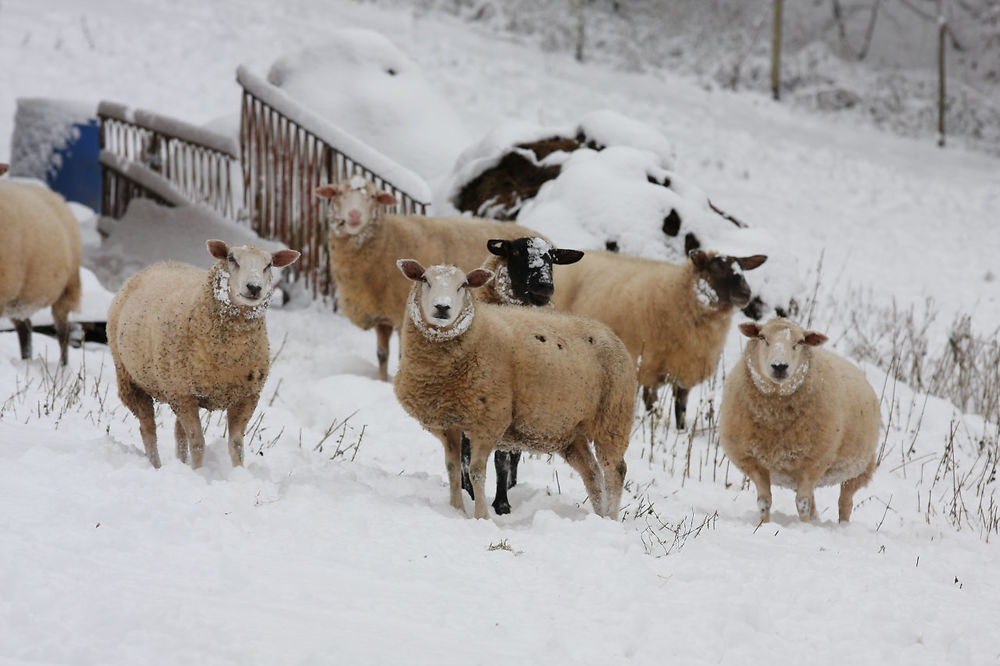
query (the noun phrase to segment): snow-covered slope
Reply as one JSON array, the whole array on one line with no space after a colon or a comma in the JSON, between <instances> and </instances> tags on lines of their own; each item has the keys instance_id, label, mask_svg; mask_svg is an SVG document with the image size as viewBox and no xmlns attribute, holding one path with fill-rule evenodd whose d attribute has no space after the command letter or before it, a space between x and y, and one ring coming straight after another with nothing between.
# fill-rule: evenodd
<instances>
[{"instance_id":1,"label":"snow-covered slope","mask_svg":"<svg viewBox=\"0 0 1000 666\"><path fill-rule=\"evenodd\" d=\"M85 664L462 663L747 663L991 663L1000 652L993 627L1000 612L996 557L998 503L993 469L1000 427L893 380L871 363L863 368L883 400L884 460L846 527L834 523L836 488L818 492L819 522L799 524L791 491L775 490L773 523L756 527L754 496L715 445L714 421L722 376L736 361L741 342L731 335L717 377L691 393L688 434L638 414L627 459L630 474L620 523L593 517L579 478L560 460L524 459L509 515L476 522L449 508L441 445L401 411L389 385L376 380L375 338L319 304L268 314L274 364L247 436L248 466L234 471L226 460L223 414L207 415L207 465L195 472L172 459L172 415L161 406L158 421L164 468L155 472L143 457L137 422L117 400L113 366L105 346L87 344L60 374L54 340L36 336L36 360L21 362L14 333L0 333L0 662ZM895 323L879 309L894 303L903 314L933 298L938 315L921 333L931 355L948 348L949 323L960 313L972 314L975 334L989 339L1000 326L996 273L999 162L981 154L950 150L796 114L759 96L710 91L670 72L622 73L477 30L446 16L348 2L176 1L5 3L0 11L0 91L0 162L8 156L14 97L25 96L108 97L201 123L238 109L237 63L262 71L277 57L345 25L380 31L421 66L476 137L517 118L542 125L569 124L594 109L615 109L657 129L675 144L678 170L704 189L721 208L774 235L801 264L814 326L830 334L832 348L849 355L860 329L878 349L878 331ZM389 372L398 367L393 339Z\"/></svg>"}]
</instances>

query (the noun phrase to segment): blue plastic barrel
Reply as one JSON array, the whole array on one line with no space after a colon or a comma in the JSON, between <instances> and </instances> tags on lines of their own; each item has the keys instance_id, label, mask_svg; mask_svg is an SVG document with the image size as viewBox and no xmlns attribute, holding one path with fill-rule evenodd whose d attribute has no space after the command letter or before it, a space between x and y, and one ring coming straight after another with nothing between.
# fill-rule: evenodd
<instances>
[{"instance_id":1,"label":"blue plastic barrel","mask_svg":"<svg viewBox=\"0 0 1000 666\"><path fill-rule=\"evenodd\" d=\"M61 157L61 163L54 173L50 172L47 180L50 188L61 194L69 201L75 201L85 205L99 213L101 201L101 172L98 160L100 151L99 142L99 126L96 118L85 124L74 124L74 128L79 131L76 140L70 140L67 145L53 151Z\"/></svg>"}]
</instances>

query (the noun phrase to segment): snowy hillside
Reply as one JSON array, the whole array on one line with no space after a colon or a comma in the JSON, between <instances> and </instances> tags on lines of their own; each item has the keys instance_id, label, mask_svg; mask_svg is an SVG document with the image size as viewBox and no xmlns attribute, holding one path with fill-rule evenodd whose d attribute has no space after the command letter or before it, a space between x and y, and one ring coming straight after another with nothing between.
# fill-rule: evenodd
<instances>
[{"instance_id":1,"label":"snowy hillside","mask_svg":"<svg viewBox=\"0 0 1000 666\"><path fill-rule=\"evenodd\" d=\"M352 27L380 32L416 64L474 138L515 120L546 126L570 125L592 110L611 109L643 122L672 142L678 171L725 210L769 234L801 266L806 323L830 336L828 347L859 362L882 402L881 467L858 495L851 524L836 524L836 488L818 490L819 520L800 524L791 491L776 488L771 523L757 526L755 495L718 447L716 428L721 383L741 352L740 335L731 333L716 377L691 392L687 432L678 432L663 418L636 413L621 520L596 518L577 475L560 459L528 455L510 492L513 513L477 522L450 508L441 445L402 411L389 384L378 381L374 333L358 329L321 302L268 314L273 366L246 437L247 467L233 470L226 451L224 414L206 414L206 465L196 472L174 460L171 410L160 406L157 421L163 468L155 471L142 454L137 421L120 403L108 348L94 343L70 351L69 368L58 370L55 340L35 334L35 359L21 362L15 333L0 333L0 662L78 664L581 663L698 664L991 663L998 658L1000 499L995 476L1000 450L997 373L1000 314L997 269L1000 159L856 127L771 102L760 94L713 89L666 69L627 72L538 47L533 40L495 34L461 17L383 3L239 0L156 2L150 0L18 0L0 5L0 162L9 157L15 98L30 96L117 100L202 124L238 112L237 64L263 73L281 55L324 44L332 31ZM396 337L390 345L390 375L398 368ZM141 248L141 238L131 233L120 248Z\"/></svg>"}]
</instances>

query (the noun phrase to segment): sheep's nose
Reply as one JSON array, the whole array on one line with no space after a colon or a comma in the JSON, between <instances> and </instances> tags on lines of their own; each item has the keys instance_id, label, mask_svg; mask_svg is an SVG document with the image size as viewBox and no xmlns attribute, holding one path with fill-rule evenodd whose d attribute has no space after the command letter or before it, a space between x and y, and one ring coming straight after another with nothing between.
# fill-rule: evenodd
<instances>
[{"instance_id":1,"label":"sheep's nose","mask_svg":"<svg viewBox=\"0 0 1000 666\"><path fill-rule=\"evenodd\" d=\"M255 298L259 296L261 292L262 288L260 285L248 284L247 287L248 292Z\"/></svg>"},{"instance_id":2,"label":"sheep's nose","mask_svg":"<svg viewBox=\"0 0 1000 666\"><path fill-rule=\"evenodd\" d=\"M788 364L786 363L772 363L771 365L774 377L778 379L784 378L787 374Z\"/></svg>"},{"instance_id":3,"label":"sheep's nose","mask_svg":"<svg viewBox=\"0 0 1000 666\"><path fill-rule=\"evenodd\" d=\"M359 210L355 209L348 212L348 220L350 224L355 225L360 224L362 220L361 212Z\"/></svg>"},{"instance_id":4,"label":"sheep's nose","mask_svg":"<svg viewBox=\"0 0 1000 666\"><path fill-rule=\"evenodd\" d=\"M553 294L554 290L552 283L536 283L530 287L530 293L537 296L549 297Z\"/></svg>"},{"instance_id":5,"label":"sheep's nose","mask_svg":"<svg viewBox=\"0 0 1000 666\"><path fill-rule=\"evenodd\" d=\"M448 319L451 306L443 304L437 304L434 306L436 311L435 317L439 319Z\"/></svg>"}]
</instances>

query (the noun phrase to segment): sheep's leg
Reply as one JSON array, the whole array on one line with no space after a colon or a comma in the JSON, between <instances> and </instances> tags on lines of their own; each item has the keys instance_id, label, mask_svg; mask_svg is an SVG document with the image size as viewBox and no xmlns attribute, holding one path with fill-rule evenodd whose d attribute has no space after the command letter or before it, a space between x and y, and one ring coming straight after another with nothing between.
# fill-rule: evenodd
<instances>
[{"instance_id":1,"label":"sheep's leg","mask_svg":"<svg viewBox=\"0 0 1000 666\"><path fill-rule=\"evenodd\" d=\"M461 486L469 495L471 499L475 500L475 495L469 477L469 468L471 453L470 443L465 433L462 433L461 446Z\"/></svg>"},{"instance_id":2,"label":"sheep's leg","mask_svg":"<svg viewBox=\"0 0 1000 666\"><path fill-rule=\"evenodd\" d=\"M379 378L383 381L388 381L388 375L387 366L389 350L389 343L393 328L391 324L376 324L375 328L377 336L377 356L379 367Z\"/></svg>"},{"instance_id":3,"label":"sheep's leg","mask_svg":"<svg viewBox=\"0 0 1000 666\"><path fill-rule=\"evenodd\" d=\"M611 456L601 451L600 443L595 443L598 450L599 462L603 471L604 481L604 509L603 516L617 520L625 478L627 471L627 466L622 456ZM625 446L619 447L622 452L627 444L626 440Z\"/></svg>"},{"instance_id":4,"label":"sheep's leg","mask_svg":"<svg viewBox=\"0 0 1000 666\"><path fill-rule=\"evenodd\" d=\"M192 468L197 469L203 465L205 442L200 422L197 403L193 399L178 405L171 405L187 436Z\"/></svg>"},{"instance_id":5,"label":"sheep's leg","mask_svg":"<svg viewBox=\"0 0 1000 666\"><path fill-rule=\"evenodd\" d=\"M597 461L590 449L586 437L580 435L569 445L559 453L581 477L588 493L595 513L602 516L606 515L606 502L605 491L601 470L598 465Z\"/></svg>"},{"instance_id":6,"label":"sheep's leg","mask_svg":"<svg viewBox=\"0 0 1000 666\"><path fill-rule=\"evenodd\" d=\"M259 398L259 394L255 394L230 407L227 413L229 435L228 440L229 451L233 467L244 465L244 431L257 405Z\"/></svg>"},{"instance_id":7,"label":"sheep's leg","mask_svg":"<svg viewBox=\"0 0 1000 666\"><path fill-rule=\"evenodd\" d=\"M188 443L186 434L179 418L175 419L175 427L174 431L176 446L176 453L178 460L186 464L188 461Z\"/></svg>"},{"instance_id":8,"label":"sheep's leg","mask_svg":"<svg viewBox=\"0 0 1000 666\"><path fill-rule=\"evenodd\" d=\"M156 428L152 397L145 391L133 382L130 376L116 360L115 366L117 378L119 397L124 405L136 416L140 424L140 431L146 455L154 468L160 468L161 462L158 453L156 437Z\"/></svg>"},{"instance_id":9,"label":"sheep's leg","mask_svg":"<svg viewBox=\"0 0 1000 666\"><path fill-rule=\"evenodd\" d=\"M68 317L70 306L66 298L62 298L51 306L51 310L60 350L60 364L65 367L68 363L68 351L70 332Z\"/></svg>"},{"instance_id":10,"label":"sheep's leg","mask_svg":"<svg viewBox=\"0 0 1000 666\"><path fill-rule=\"evenodd\" d=\"M509 514L511 511L507 493L508 488L512 486L510 482L511 474L511 466L512 454L505 451L496 450L494 453L494 465L496 473L496 491L495 498L492 504L495 512L499 515Z\"/></svg>"},{"instance_id":11,"label":"sheep's leg","mask_svg":"<svg viewBox=\"0 0 1000 666\"><path fill-rule=\"evenodd\" d=\"M858 476L842 483L838 504L839 514L839 522L849 522L853 508L853 497L856 491L867 484L873 475L876 463L874 456L864 472Z\"/></svg>"},{"instance_id":12,"label":"sheep's leg","mask_svg":"<svg viewBox=\"0 0 1000 666\"><path fill-rule=\"evenodd\" d=\"M488 519L488 512L485 497L485 485L487 461L493 445L498 438L490 438L481 433L469 433L470 445L470 461L469 470L471 483L475 494L475 502L474 517L478 519Z\"/></svg>"},{"instance_id":13,"label":"sheep's leg","mask_svg":"<svg viewBox=\"0 0 1000 666\"><path fill-rule=\"evenodd\" d=\"M815 483L816 479L809 476L805 476L799 479L796 489L796 506L800 521L807 522L816 516L816 506L814 494Z\"/></svg>"},{"instance_id":14,"label":"sheep's leg","mask_svg":"<svg viewBox=\"0 0 1000 666\"><path fill-rule=\"evenodd\" d=\"M674 387L674 408L676 425L678 430L684 430L686 422L686 413L689 389L676 385Z\"/></svg>"},{"instance_id":15,"label":"sheep's leg","mask_svg":"<svg viewBox=\"0 0 1000 666\"><path fill-rule=\"evenodd\" d=\"M772 497L769 471L753 457L745 457L738 461L737 465L750 479L754 484L757 491L757 503L759 514L760 523L770 522L770 511L772 503Z\"/></svg>"},{"instance_id":16,"label":"sheep's leg","mask_svg":"<svg viewBox=\"0 0 1000 666\"><path fill-rule=\"evenodd\" d=\"M31 358L32 354L32 331L31 324L29 319L12 320L17 333L22 360L27 360Z\"/></svg>"},{"instance_id":17,"label":"sheep's leg","mask_svg":"<svg viewBox=\"0 0 1000 666\"><path fill-rule=\"evenodd\" d=\"M453 429L446 430L431 430L432 434L440 440L445 450L445 459L450 491L450 502L451 506L464 512L465 508L462 497L461 476L461 452L463 435L461 431Z\"/></svg>"},{"instance_id":18,"label":"sheep's leg","mask_svg":"<svg viewBox=\"0 0 1000 666\"><path fill-rule=\"evenodd\" d=\"M510 463L507 488L511 488L517 485L517 473L521 452L509 452Z\"/></svg>"},{"instance_id":19,"label":"sheep's leg","mask_svg":"<svg viewBox=\"0 0 1000 666\"><path fill-rule=\"evenodd\" d=\"M643 386L642 393L643 400L646 411L650 412L654 411L658 397L658 386Z\"/></svg>"}]
</instances>

